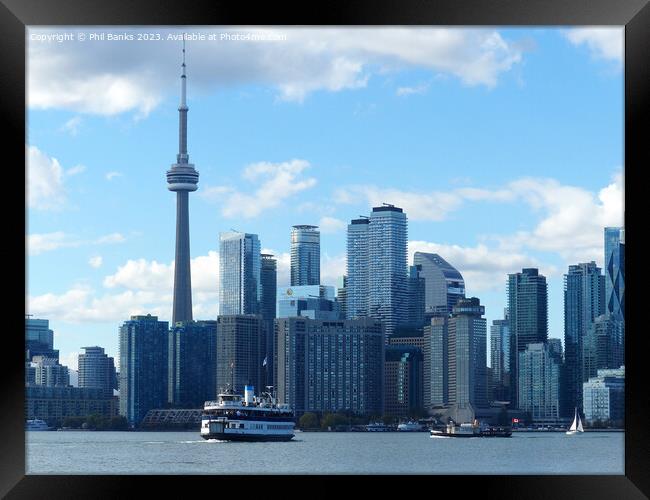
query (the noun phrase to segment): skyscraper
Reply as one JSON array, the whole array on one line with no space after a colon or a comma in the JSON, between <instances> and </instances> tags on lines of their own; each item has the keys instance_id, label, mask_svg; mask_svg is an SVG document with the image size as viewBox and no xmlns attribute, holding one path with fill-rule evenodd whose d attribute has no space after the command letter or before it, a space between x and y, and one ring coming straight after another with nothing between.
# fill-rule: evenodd
<instances>
[{"instance_id":1,"label":"skyscraper","mask_svg":"<svg viewBox=\"0 0 650 500\"><path fill-rule=\"evenodd\" d=\"M379 320L384 324L386 337L390 335L397 327L406 323L408 319L407 256L407 218L402 209L389 204L378 207L374 207L371 213L368 234L368 316Z\"/></svg>"},{"instance_id":2,"label":"skyscraper","mask_svg":"<svg viewBox=\"0 0 650 500\"><path fill-rule=\"evenodd\" d=\"M437 254L426 253L422 252L415 252L414 257L414 265L420 266L420 275L425 279L425 315L429 317L442 314L450 314L453 307L459 299L465 297L465 284L462 275L450 264Z\"/></svg>"},{"instance_id":3,"label":"skyscraper","mask_svg":"<svg viewBox=\"0 0 650 500\"><path fill-rule=\"evenodd\" d=\"M291 231L291 286L312 285L316 285L320 284L320 233L317 226L307 225L294 225Z\"/></svg>"},{"instance_id":4,"label":"skyscraper","mask_svg":"<svg viewBox=\"0 0 650 500\"><path fill-rule=\"evenodd\" d=\"M49 320L45 319L37 319L31 318L31 315L27 315L25 319L25 339L26 361L30 361L33 357L38 355L59 360L59 351L53 348L53 331L49 327Z\"/></svg>"},{"instance_id":5,"label":"skyscraper","mask_svg":"<svg viewBox=\"0 0 650 500\"><path fill-rule=\"evenodd\" d=\"M487 407L487 367L486 362L487 354L486 333L487 335L486 319L482 317L485 311L478 298L474 297L458 300L452 310L452 315L448 322L448 372L448 402L465 408L469 403L474 408L482 408Z\"/></svg>"},{"instance_id":6,"label":"skyscraper","mask_svg":"<svg viewBox=\"0 0 650 500\"><path fill-rule=\"evenodd\" d=\"M509 399L510 371L510 356L509 352L510 344L510 329L507 307L504 311L504 319L494 320L491 327L491 362L492 378L491 382L492 392L490 396L492 400L498 400L503 401Z\"/></svg>"},{"instance_id":7,"label":"skyscraper","mask_svg":"<svg viewBox=\"0 0 650 500\"><path fill-rule=\"evenodd\" d=\"M177 193L176 239L172 325L179 321L192 321L192 305L190 259L189 218L188 198L189 192L197 190L199 174L189 162L189 156L187 150L187 113L189 108L186 103L185 43L183 40L183 56L181 80L181 96L179 108L179 151L176 162L167 172L168 189Z\"/></svg>"},{"instance_id":8,"label":"skyscraper","mask_svg":"<svg viewBox=\"0 0 650 500\"><path fill-rule=\"evenodd\" d=\"M167 399L168 375L168 347L169 325L167 321L158 321L158 317L149 315L143 316L133 316L120 327L119 336L120 371L119 375L120 401L120 414L126 417L130 425L138 425L148 410L165 406Z\"/></svg>"},{"instance_id":9,"label":"skyscraper","mask_svg":"<svg viewBox=\"0 0 650 500\"><path fill-rule=\"evenodd\" d=\"M260 282L261 290L260 313L263 319L265 333L263 350L267 363L263 372L264 378L263 385L273 385L273 354L272 350L273 346L273 321L276 316L277 282L277 261L271 254L261 254L261 273Z\"/></svg>"},{"instance_id":10,"label":"skyscraper","mask_svg":"<svg viewBox=\"0 0 650 500\"><path fill-rule=\"evenodd\" d=\"M546 342L548 335L548 306L547 285L545 276L539 274L538 269L534 268L524 268L521 273L508 274L508 305L510 324L510 338L511 402L513 408L517 408L517 399L519 392L517 387L518 381L518 373L519 353L524 351L529 343Z\"/></svg>"},{"instance_id":11,"label":"skyscraper","mask_svg":"<svg viewBox=\"0 0 650 500\"><path fill-rule=\"evenodd\" d=\"M307 411L328 412L346 410L361 414L377 415L382 413L383 402L384 341L381 323L370 318L341 321L322 321L299 317L276 319L276 370L279 402L290 404L299 415Z\"/></svg>"},{"instance_id":12,"label":"skyscraper","mask_svg":"<svg viewBox=\"0 0 650 500\"><path fill-rule=\"evenodd\" d=\"M606 313L615 317L624 319L625 313L625 249L624 228L620 227L607 227L604 229L605 247L605 279Z\"/></svg>"},{"instance_id":13,"label":"skyscraper","mask_svg":"<svg viewBox=\"0 0 650 500\"><path fill-rule=\"evenodd\" d=\"M340 276L337 282L337 288L336 299L340 305L341 319L347 319L347 276Z\"/></svg>"},{"instance_id":14,"label":"skyscraper","mask_svg":"<svg viewBox=\"0 0 650 500\"><path fill-rule=\"evenodd\" d=\"M217 320L217 374L216 383L218 392L231 385L235 392L243 394L245 385L253 385L257 394L262 388L262 379L264 355L262 351L263 321L261 315L220 315Z\"/></svg>"},{"instance_id":15,"label":"skyscraper","mask_svg":"<svg viewBox=\"0 0 650 500\"><path fill-rule=\"evenodd\" d=\"M424 343L423 352L423 403L426 410L432 407L447 405L448 401L449 359L449 340L448 315L432 317L423 330Z\"/></svg>"},{"instance_id":16,"label":"skyscraper","mask_svg":"<svg viewBox=\"0 0 650 500\"><path fill-rule=\"evenodd\" d=\"M220 315L258 314L260 306L261 292L261 267L260 244L258 235L238 232L221 232L220 237L220 262L219 305Z\"/></svg>"},{"instance_id":17,"label":"skyscraper","mask_svg":"<svg viewBox=\"0 0 650 500\"><path fill-rule=\"evenodd\" d=\"M368 312L368 270L369 266L368 255L368 231L370 220L367 216L361 218L352 220L348 226L347 237L347 265L346 318L351 319L367 316Z\"/></svg>"},{"instance_id":18,"label":"skyscraper","mask_svg":"<svg viewBox=\"0 0 650 500\"><path fill-rule=\"evenodd\" d=\"M186 408L201 408L206 400L213 400L216 396L216 345L217 321L192 321L190 322L178 322L169 330L168 365L168 403Z\"/></svg>"},{"instance_id":19,"label":"skyscraper","mask_svg":"<svg viewBox=\"0 0 650 500\"><path fill-rule=\"evenodd\" d=\"M540 423L556 423L559 416L559 382L560 360L555 346L550 342L528 343L525 349L518 354L519 361L518 382L518 393L519 410L530 412L533 422Z\"/></svg>"},{"instance_id":20,"label":"skyscraper","mask_svg":"<svg viewBox=\"0 0 650 500\"><path fill-rule=\"evenodd\" d=\"M81 388L95 388L102 389L107 396L113 396L113 389L117 389L117 377L113 358L104 353L104 348L98 346L82 347L85 352L78 355L78 386Z\"/></svg>"},{"instance_id":21,"label":"skyscraper","mask_svg":"<svg viewBox=\"0 0 650 500\"><path fill-rule=\"evenodd\" d=\"M601 270L593 261L589 263L583 263L569 266L568 273L564 275L564 316L565 330L564 334L565 352L565 358L563 379L564 385L562 397L561 414L566 417L573 415L575 408L582 409L582 383L588 380L583 373L585 369L583 357L584 341L595 319L604 313L605 307L605 276L601 275Z\"/></svg>"},{"instance_id":22,"label":"skyscraper","mask_svg":"<svg viewBox=\"0 0 650 500\"><path fill-rule=\"evenodd\" d=\"M420 265L409 266L409 274L407 283L408 291L407 305L408 309L408 313L407 324L415 328L422 329L425 323L425 280L422 274Z\"/></svg>"},{"instance_id":23,"label":"skyscraper","mask_svg":"<svg viewBox=\"0 0 650 500\"><path fill-rule=\"evenodd\" d=\"M408 345L387 345L385 349L384 388L384 414L400 416L406 416L413 413L419 413L422 409L422 372L423 356L421 349Z\"/></svg>"}]
</instances>

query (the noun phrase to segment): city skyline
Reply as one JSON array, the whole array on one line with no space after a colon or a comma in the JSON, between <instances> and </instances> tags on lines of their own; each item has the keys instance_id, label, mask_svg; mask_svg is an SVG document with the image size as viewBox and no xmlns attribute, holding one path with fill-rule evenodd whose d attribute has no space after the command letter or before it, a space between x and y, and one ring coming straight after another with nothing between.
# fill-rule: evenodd
<instances>
[{"instance_id":1,"label":"city skyline","mask_svg":"<svg viewBox=\"0 0 650 500\"><path fill-rule=\"evenodd\" d=\"M409 266L415 251L438 253L463 274L468 296L480 296L489 324L502 316L507 274L538 266L549 282L549 337L563 338L562 276L569 265L594 260L603 269L602 227L622 225L622 140L605 137L614 133L604 125L592 131L607 151L590 161L577 154L577 148L559 140L566 157L580 160L575 172L566 170L568 159L553 164L554 154L543 158L552 166L545 170L536 165L516 166L523 152L513 152L510 161L494 152L505 143L492 132L493 147L480 138L479 130L456 120L457 110L441 105L444 99L461 106L476 106L483 126L493 123L488 114L511 93L520 100L550 89L563 78L553 79L541 90L533 73L548 66L550 55L562 54L561 67L568 71L569 61L587 71L593 88L579 103L583 113L569 114L571 126L594 127L583 108L600 100L608 102L598 111L622 131L622 99L612 105L611 96L622 90L621 73L611 73L610 62L590 56L586 46L576 45L560 30L466 30L468 39L496 33L508 51L527 37L537 40L537 50L518 53L524 62L498 73L494 82L469 83L453 71L435 68L435 78L418 90L418 83L432 71L420 62L382 77L372 72L364 85L312 89L298 102L273 95L274 84L234 84L208 93L204 68L197 70L197 94L190 93L196 116L191 118L193 152L205 183L205 197L196 196L190 226L194 252L192 263L196 319L214 319L218 313L218 233L234 228L259 235L262 250L278 257L278 286L288 285L289 239L292 224L317 224L321 232L321 284L334 285L345 268L345 228L352 219L385 201L403 207L409 219ZM172 231L173 210L155 183L167 164L159 161L174 143L173 93L142 115L136 105L104 118L102 112L43 105L37 98L29 110L29 233L28 313L50 321L64 365L86 345L103 345L108 355L118 358L115 334L119 324L131 315L150 313L171 321ZM431 132L447 136L435 122L429 130L421 126L427 116L447 118L454 133L463 132L479 149L488 147L494 156L484 158L491 176L472 166L477 153L465 150L466 158L450 155L443 139L434 142L450 166L441 174L438 153L421 147L409 152L407 170L398 153L418 139L423 144L433 140ZM321 117L332 126L344 110L348 113L340 132L327 128L325 137L347 148L336 157L321 147L298 130L310 124L308 117L329 106L339 111ZM107 167L125 162L116 152L99 159L107 146L93 152L103 139L116 149L115 140L146 167L140 171ZM367 147L371 138L398 131L408 117L410 139L400 132L397 143L381 143L385 161ZM219 148L206 147L214 140L201 129L215 124L208 111L212 110L231 126L217 125ZM280 121L279 133L253 125L251 110L261 103L258 119ZM58 172L63 201L41 186L52 172ZM244 134L233 121L239 108L251 131ZM354 130L364 147L355 148L343 139ZM192 65L203 66L189 43L188 54ZM167 63L177 59L178 44L169 47ZM140 185L151 184L151 191L130 189L125 183ZM541 142L559 138L549 131L550 136L530 149L540 154ZM513 127L500 122L512 136L507 143L518 139ZM166 144L152 148L150 134ZM74 49L56 46L74 60ZM282 195L277 205L265 192ZM565 100L553 90L559 109ZM105 201L90 199L98 189ZM253 141L256 130L269 136ZM329 181L328 169L334 169L336 182ZM524 209L513 218L512 205ZM324 197L333 201L318 211ZM32 203L31 193L46 194ZM315 30L315 36L326 38L325 30ZM110 217L94 220L111 208ZM514 106L503 111L513 118ZM358 156L362 151L370 156L363 161ZM241 149L243 137L252 142ZM117 46L101 50L124 50ZM46 207L54 202L58 211Z\"/></svg>"}]
</instances>

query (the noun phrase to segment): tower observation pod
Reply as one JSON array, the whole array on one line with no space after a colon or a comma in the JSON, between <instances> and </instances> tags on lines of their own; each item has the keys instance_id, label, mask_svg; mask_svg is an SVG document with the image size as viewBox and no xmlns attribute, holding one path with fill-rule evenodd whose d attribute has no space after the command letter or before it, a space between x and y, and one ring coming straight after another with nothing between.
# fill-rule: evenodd
<instances>
[{"instance_id":1,"label":"tower observation pod","mask_svg":"<svg viewBox=\"0 0 650 500\"><path fill-rule=\"evenodd\" d=\"M186 101L185 36L183 42L182 70L181 79L181 98L179 108L179 150L176 161L166 173L168 189L177 194L176 240L175 257L174 286L172 325L180 321L192 321L192 313L189 226L188 192L197 191L199 174L195 169L193 164L189 163L189 156L187 150L187 119L188 107Z\"/></svg>"}]
</instances>

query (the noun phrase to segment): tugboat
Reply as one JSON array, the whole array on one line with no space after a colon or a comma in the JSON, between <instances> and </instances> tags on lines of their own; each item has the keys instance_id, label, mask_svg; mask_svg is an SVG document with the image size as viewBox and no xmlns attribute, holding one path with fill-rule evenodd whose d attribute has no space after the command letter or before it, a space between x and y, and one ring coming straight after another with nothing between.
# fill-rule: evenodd
<instances>
[{"instance_id":1,"label":"tugboat","mask_svg":"<svg viewBox=\"0 0 650 500\"><path fill-rule=\"evenodd\" d=\"M201 437L207 440L212 439L230 441L289 441L294 437L295 413L290 409L289 405L277 403L271 392L272 386L267 386L268 391L261 393L259 397L254 397L254 386L245 386L244 397L239 394L235 394L231 389L227 389L218 395L217 401L205 401L200 432Z\"/></svg>"}]
</instances>

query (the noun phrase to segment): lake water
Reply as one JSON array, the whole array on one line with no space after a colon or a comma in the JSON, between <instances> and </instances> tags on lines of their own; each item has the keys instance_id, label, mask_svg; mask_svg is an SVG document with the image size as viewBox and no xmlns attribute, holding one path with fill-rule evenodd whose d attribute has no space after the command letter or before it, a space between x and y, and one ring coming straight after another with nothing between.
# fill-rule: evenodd
<instances>
[{"instance_id":1,"label":"lake water","mask_svg":"<svg viewBox=\"0 0 650 500\"><path fill-rule=\"evenodd\" d=\"M31 474L207 474L338 473L363 474L386 473L449 474L624 474L624 432L587 432L578 436L567 436L563 433L519 432L508 438L431 438L428 433L298 432L292 441L271 443L245 443L205 441L195 432L26 432L26 473Z\"/></svg>"}]
</instances>

